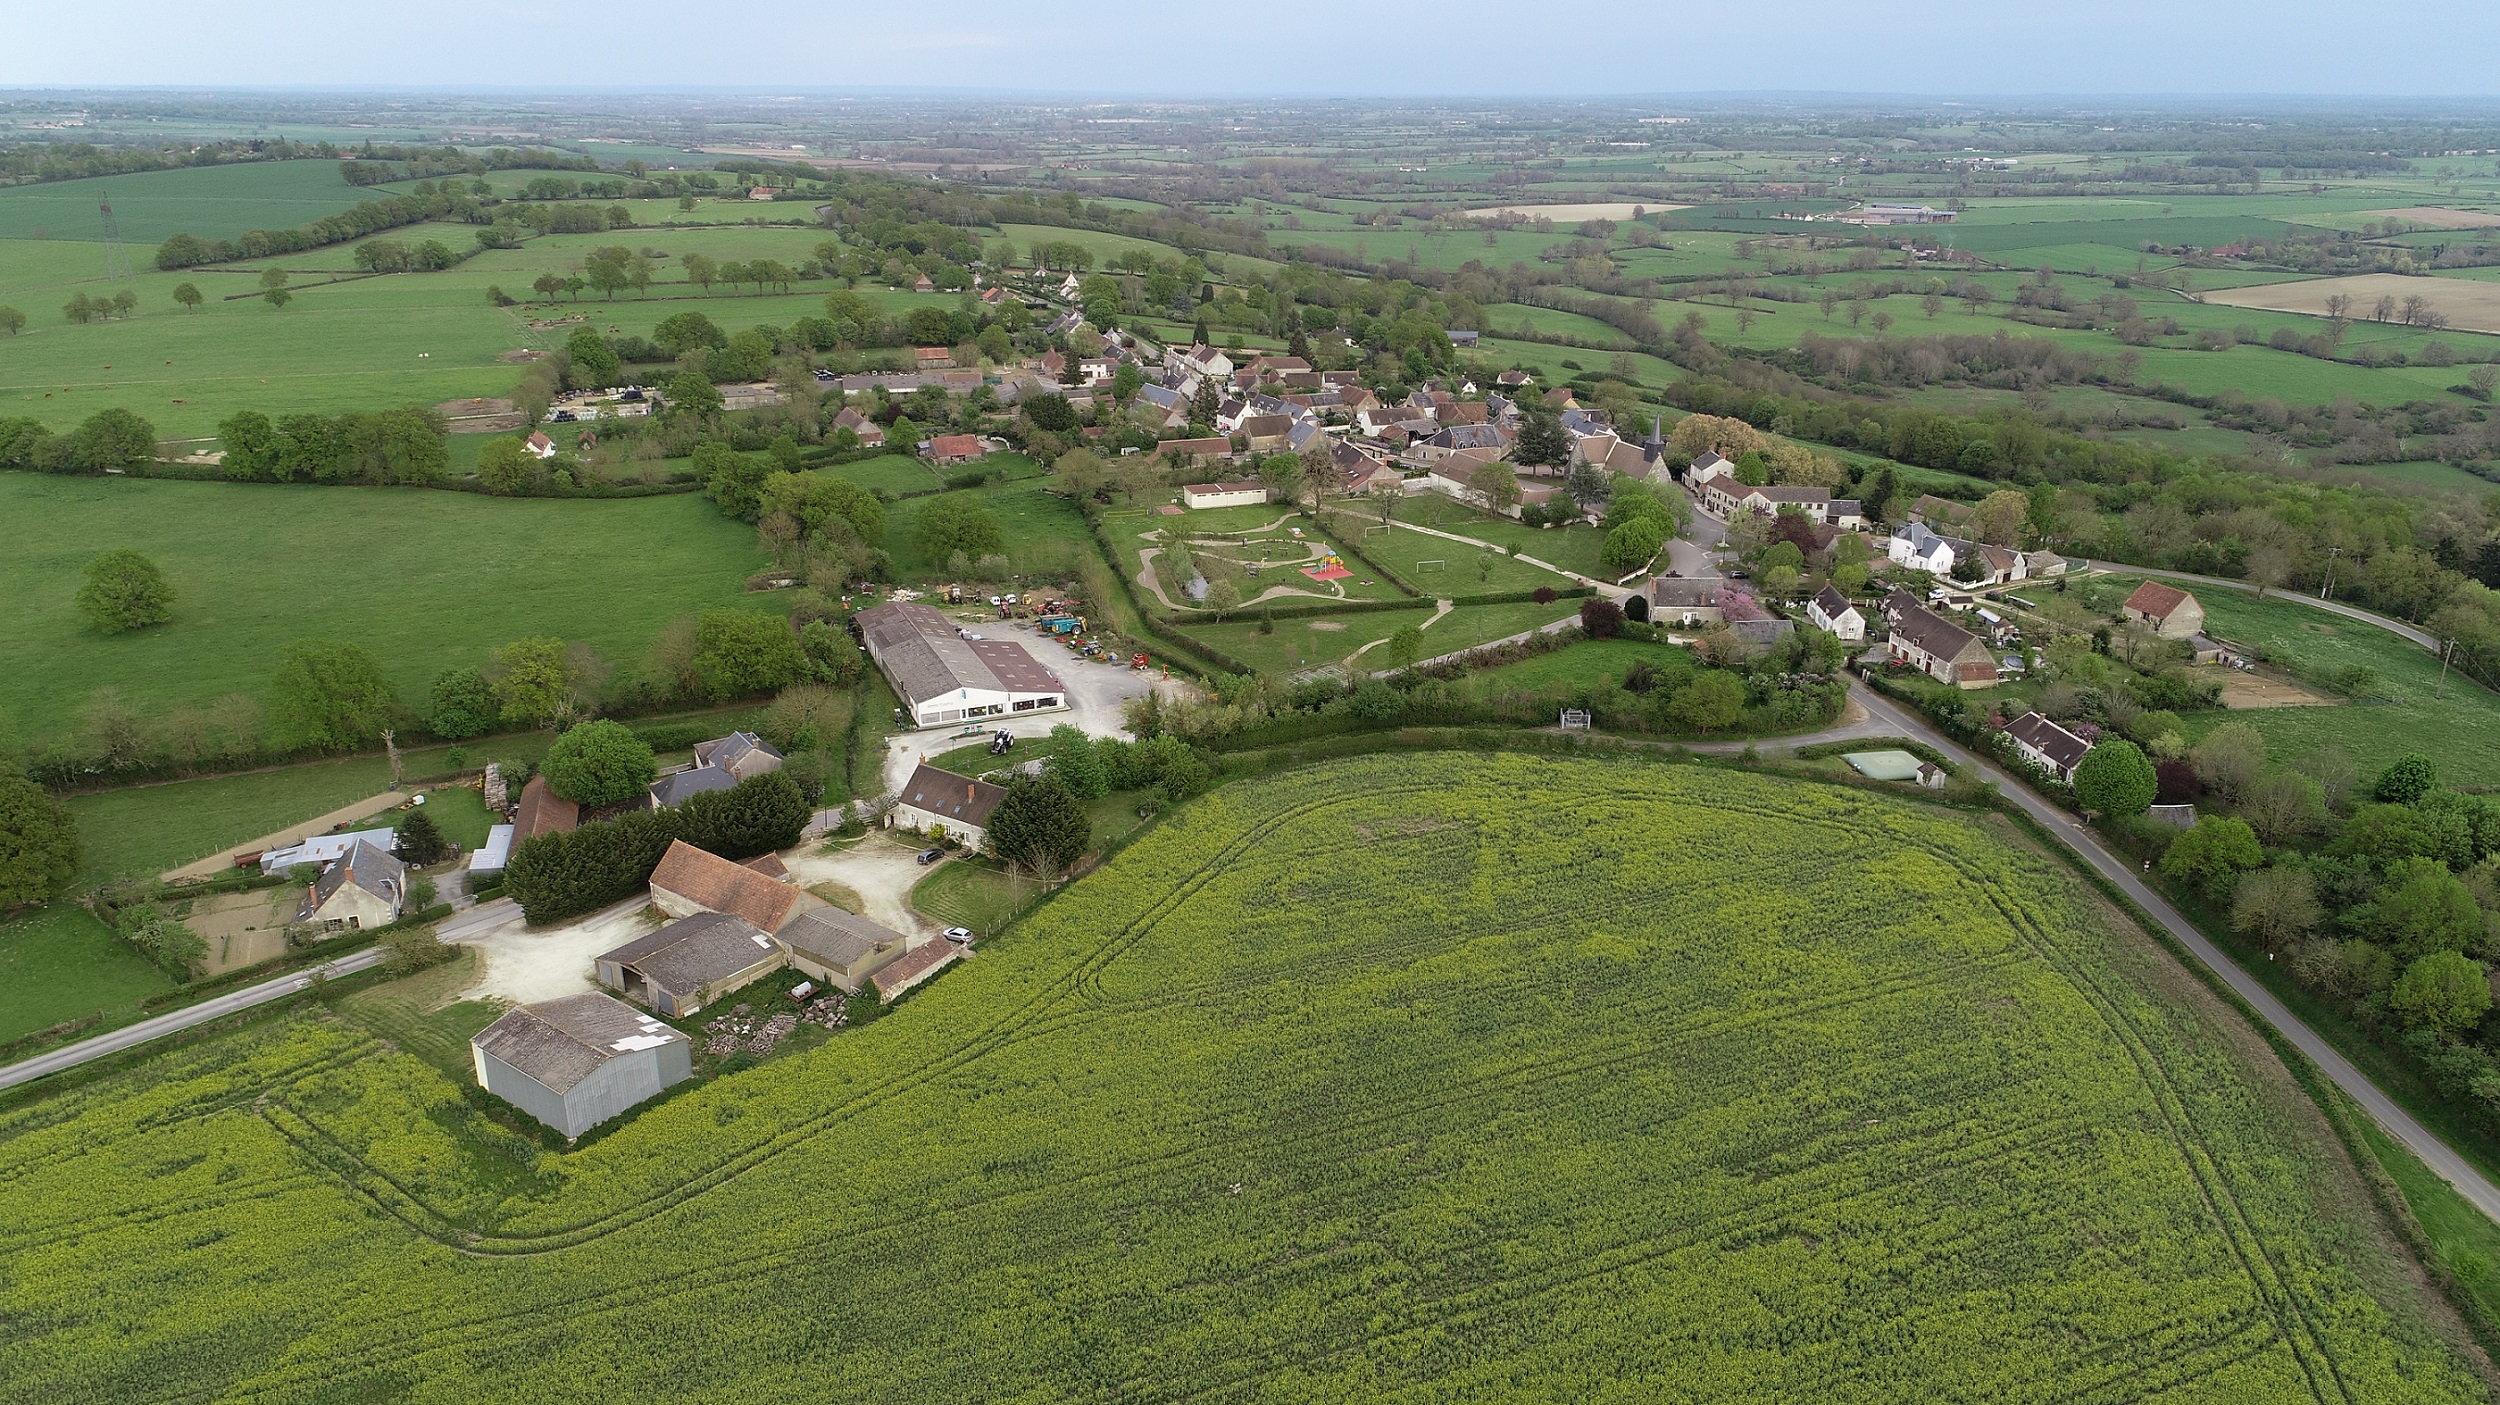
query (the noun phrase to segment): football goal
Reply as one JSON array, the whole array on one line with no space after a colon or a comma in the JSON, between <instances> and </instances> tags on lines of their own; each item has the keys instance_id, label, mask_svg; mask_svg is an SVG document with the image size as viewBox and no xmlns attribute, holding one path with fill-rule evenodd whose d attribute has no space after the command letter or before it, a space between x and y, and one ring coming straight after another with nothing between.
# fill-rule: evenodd
<instances>
[{"instance_id":1,"label":"football goal","mask_svg":"<svg viewBox=\"0 0 2500 1405\"><path fill-rule=\"evenodd\" d=\"M1415 563L1414 569L1415 573L1419 574L1442 571L1446 569L1447 563L1445 559L1436 558L1420 560Z\"/></svg>"}]
</instances>

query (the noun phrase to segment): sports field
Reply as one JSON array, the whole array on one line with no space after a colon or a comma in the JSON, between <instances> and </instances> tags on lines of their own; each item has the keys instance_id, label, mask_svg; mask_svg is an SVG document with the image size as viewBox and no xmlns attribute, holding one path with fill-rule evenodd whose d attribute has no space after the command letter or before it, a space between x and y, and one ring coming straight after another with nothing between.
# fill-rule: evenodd
<instances>
[{"instance_id":1,"label":"sports field","mask_svg":"<svg viewBox=\"0 0 2500 1405\"><path fill-rule=\"evenodd\" d=\"M1906 802L1737 773L1538 758L1407 755L1348 761L1236 784L1190 806L874 1025L649 1107L577 1152L547 1153L480 1118L434 1061L392 1049L371 1011L277 1019L0 1113L0 1166L11 1195L0 1372L27 1399L566 1400L1370 1399L2459 1401L2485 1398L2316 1111L2241 1021L2007 830Z\"/></svg>"},{"instance_id":2,"label":"sports field","mask_svg":"<svg viewBox=\"0 0 2500 1405\"><path fill-rule=\"evenodd\" d=\"M586 643L616 666L638 668L661 629L674 616L721 605L773 609L777 597L745 595L744 577L767 564L748 526L726 519L700 494L600 501L496 498L445 491L0 475L0 513L15 543L0 559L0 709L30 741L74 727L89 697L106 688L150 714L178 705L204 705L230 693L261 694L284 644L305 636L360 642L377 657L404 701L419 702L435 674L519 637L556 636ZM114 548L134 548L156 561L178 593L171 623L122 635L99 635L74 606L88 560Z\"/></svg>"}]
</instances>

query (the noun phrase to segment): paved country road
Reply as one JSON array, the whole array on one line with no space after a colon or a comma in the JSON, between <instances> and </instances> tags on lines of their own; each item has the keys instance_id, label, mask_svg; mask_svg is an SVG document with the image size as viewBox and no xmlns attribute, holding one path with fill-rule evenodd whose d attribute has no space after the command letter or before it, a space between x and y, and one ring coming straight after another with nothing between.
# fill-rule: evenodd
<instances>
[{"instance_id":1,"label":"paved country road","mask_svg":"<svg viewBox=\"0 0 2500 1405\"><path fill-rule=\"evenodd\" d=\"M2277 1030L2387 1131L2488 1216L2500 1221L2500 1188L2393 1101L2366 1076L2141 880L2132 862L2111 854L2077 818L1942 736L1920 718L1853 680L1852 695L1875 717L1894 723L1899 736L1916 738L1998 782L2000 790L2163 925L2194 957L2216 973L2260 1018Z\"/></svg>"},{"instance_id":2,"label":"paved country road","mask_svg":"<svg viewBox=\"0 0 2500 1405\"><path fill-rule=\"evenodd\" d=\"M312 986L316 976L339 977L372 968L385 959L383 949L376 947L349 954L327 963L236 990L163 1015L56 1049L0 1069L0 1088L6 1088L89 1062L152 1040L300 992Z\"/></svg>"}]
</instances>

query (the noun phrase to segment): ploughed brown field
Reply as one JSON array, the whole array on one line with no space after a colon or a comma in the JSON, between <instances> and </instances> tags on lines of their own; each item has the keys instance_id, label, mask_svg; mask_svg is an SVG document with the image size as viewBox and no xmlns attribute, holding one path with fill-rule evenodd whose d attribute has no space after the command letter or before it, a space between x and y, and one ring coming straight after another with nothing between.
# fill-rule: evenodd
<instances>
[{"instance_id":1,"label":"ploughed brown field","mask_svg":"<svg viewBox=\"0 0 2500 1405\"><path fill-rule=\"evenodd\" d=\"M2307 280L2209 292L2202 295L2207 303L2322 316L2327 315L2327 299L2340 293L2352 299L2348 315L2357 320L2367 319L2380 296L2392 296L2401 304L2408 296L2426 297L2432 310L2446 315L2449 329L2500 333L2500 282L2387 274L2368 274Z\"/></svg>"}]
</instances>

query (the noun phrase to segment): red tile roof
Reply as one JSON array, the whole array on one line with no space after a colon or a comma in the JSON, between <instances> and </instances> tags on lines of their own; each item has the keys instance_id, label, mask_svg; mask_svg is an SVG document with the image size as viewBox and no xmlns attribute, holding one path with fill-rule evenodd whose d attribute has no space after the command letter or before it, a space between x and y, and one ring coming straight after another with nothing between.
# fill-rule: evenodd
<instances>
[{"instance_id":1,"label":"red tile roof","mask_svg":"<svg viewBox=\"0 0 2500 1405\"><path fill-rule=\"evenodd\" d=\"M2137 612L2155 620L2164 620L2182 604L2191 598L2188 592L2155 580L2145 580L2124 602L2125 609Z\"/></svg>"},{"instance_id":2,"label":"red tile roof","mask_svg":"<svg viewBox=\"0 0 2500 1405\"><path fill-rule=\"evenodd\" d=\"M677 840L672 843L649 881L652 886L680 896L708 910L740 917L766 932L776 932L804 896L797 890L754 870Z\"/></svg>"}]
</instances>

